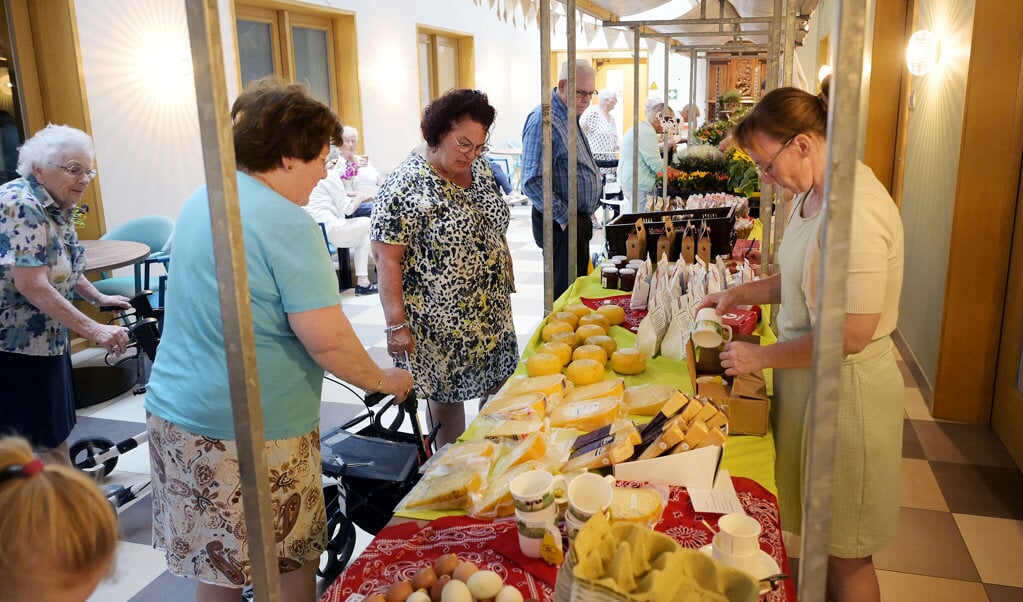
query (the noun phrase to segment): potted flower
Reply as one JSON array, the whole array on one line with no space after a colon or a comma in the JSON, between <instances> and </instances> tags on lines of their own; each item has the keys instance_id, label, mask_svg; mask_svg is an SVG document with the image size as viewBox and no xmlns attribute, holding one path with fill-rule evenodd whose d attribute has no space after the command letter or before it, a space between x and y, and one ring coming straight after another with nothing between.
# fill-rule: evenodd
<instances>
[{"instance_id":1,"label":"potted flower","mask_svg":"<svg viewBox=\"0 0 1023 602\"><path fill-rule=\"evenodd\" d=\"M742 94L740 90L734 88L725 91L717 99L718 108L725 111L731 111L742 101Z\"/></svg>"}]
</instances>

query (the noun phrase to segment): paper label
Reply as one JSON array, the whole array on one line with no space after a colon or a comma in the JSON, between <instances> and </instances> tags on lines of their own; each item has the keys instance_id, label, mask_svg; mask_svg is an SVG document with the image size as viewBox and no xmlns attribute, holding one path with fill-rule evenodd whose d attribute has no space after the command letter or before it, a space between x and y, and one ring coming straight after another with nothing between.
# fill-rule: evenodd
<instances>
[{"instance_id":1,"label":"paper label","mask_svg":"<svg viewBox=\"0 0 1023 602\"><path fill-rule=\"evenodd\" d=\"M600 406L599 402L594 402L592 403L579 404L573 407L568 411L568 415L573 418L576 418L593 414L597 412Z\"/></svg>"}]
</instances>

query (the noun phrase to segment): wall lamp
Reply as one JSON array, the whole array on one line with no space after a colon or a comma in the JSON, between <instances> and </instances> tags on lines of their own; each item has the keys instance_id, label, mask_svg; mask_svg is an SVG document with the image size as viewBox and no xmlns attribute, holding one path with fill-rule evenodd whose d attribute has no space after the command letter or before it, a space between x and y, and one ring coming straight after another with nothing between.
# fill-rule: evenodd
<instances>
[{"instance_id":1,"label":"wall lamp","mask_svg":"<svg viewBox=\"0 0 1023 602\"><path fill-rule=\"evenodd\" d=\"M940 54L940 44L937 36L929 30L917 30L910 38L907 46L906 55L907 66L911 74L915 76L922 76L931 71L938 62Z\"/></svg>"}]
</instances>

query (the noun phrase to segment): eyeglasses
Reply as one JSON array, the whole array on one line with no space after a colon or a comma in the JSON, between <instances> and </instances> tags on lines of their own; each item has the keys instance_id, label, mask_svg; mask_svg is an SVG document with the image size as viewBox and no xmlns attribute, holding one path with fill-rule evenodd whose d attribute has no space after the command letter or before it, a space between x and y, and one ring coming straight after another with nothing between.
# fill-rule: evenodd
<instances>
[{"instance_id":1,"label":"eyeglasses","mask_svg":"<svg viewBox=\"0 0 1023 602\"><path fill-rule=\"evenodd\" d=\"M67 165L53 164L54 166L63 170L70 176L78 180L84 175L91 179L95 177L97 173L95 169L84 169L77 165Z\"/></svg>"},{"instance_id":2,"label":"eyeglasses","mask_svg":"<svg viewBox=\"0 0 1023 602\"><path fill-rule=\"evenodd\" d=\"M580 90L576 90L575 94L579 98L589 98L597 94L599 92L595 90L588 91Z\"/></svg>"},{"instance_id":3,"label":"eyeglasses","mask_svg":"<svg viewBox=\"0 0 1023 602\"><path fill-rule=\"evenodd\" d=\"M472 153L474 150L477 155L486 154L490 149L489 145L486 144L475 146L470 142L465 140L459 139L453 132L449 132L453 137L460 152L467 155Z\"/></svg>"},{"instance_id":4,"label":"eyeglasses","mask_svg":"<svg viewBox=\"0 0 1023 602\"><path fill-rule=\"evenodd\" d=\"M774 163L777 158L794 139L796 135L791 136L763 167L757 165L758 171L762 174L774 175L771 172Z\"/></svg>"}]
</instances>

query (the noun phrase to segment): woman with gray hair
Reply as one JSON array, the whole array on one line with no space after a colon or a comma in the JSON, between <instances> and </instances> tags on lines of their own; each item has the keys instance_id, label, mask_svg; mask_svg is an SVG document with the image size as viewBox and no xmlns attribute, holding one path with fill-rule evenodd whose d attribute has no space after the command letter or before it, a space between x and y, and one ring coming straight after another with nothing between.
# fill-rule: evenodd
<instances>
[{"instance_id":1,"label":"woman with gray hair","mask_svg":"<svg viewBox=\"0 0 1023 602\"><path fill-rule=\"evenodd\" d=\"M101 294L84 276L86 260L71 216L96 173L93 167L94 152L91 139L85 132L68 126L49 124L21 146L17 170L21 177L0 186L0 374L4 374L4 393L0 397L0 432L19 434L27 439L46 461L70 464L66 440L76 420L69 345L69 328L116 355L124 353L129 338L126 327L101 324L88 317L71 303L74 293L96 306L130 307L126 297Z\"/></svg>"},{"instance_id":2,"label":"woman with gray hair","mask_svg":"<svg viewBox=\"0 0 1023 602\"><path fill-rule=\"evenodd\" d=\"M587 108L582 115L580 121L580 127L586 136L595 160L612 160L617 158L618 146L618 130L614 117L611 113L617 103L617 96L615 91L609 88L604 88L599 91L597 104ZM602 168L600 173L614 173L611 169Z\"/></svg>"},{"instance_id":3,"label":"woman with gray hair","mask_svg":"<svg viewBox=\"0 0 1023 602\"><path fill-rule=\"evenodd\" d=\"M670 106L662 103L655 103L648 106L646 110L646 119L627 131L623 136L621 158L619 166L619 177L625 197L631 200L633 191L633 166L638 163L638 198L645 202L648 195L655 194L657 172L664 170L664 161L659 145L659 137L664 132L665 120L673 123L674 113ZM637 135L637 128L639 140L638 157L633 155L633 140Z\"/></svg>"}]
</instances>

